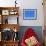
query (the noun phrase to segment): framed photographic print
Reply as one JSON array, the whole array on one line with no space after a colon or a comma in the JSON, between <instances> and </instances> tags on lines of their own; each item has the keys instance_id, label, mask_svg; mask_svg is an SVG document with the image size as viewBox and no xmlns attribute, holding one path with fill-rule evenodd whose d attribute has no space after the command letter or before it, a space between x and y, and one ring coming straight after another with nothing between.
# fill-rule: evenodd
<instances>
[{"instance_id":1,"label":"framed photographic print","mask_svg":"<svg viewBox=\"0 0 46 46\"><path fill-rule=\"evenodd\" d=\"M26 20L36 20L37 18L37 9L23 9L23 19Z\"/></svg>"},{"instance_id":2,"label":"framed photographic print","mask_svg":"<svg viewBox=\"0 0 46 46\"><path fill-rule=\"evenodd\" d=\"M9 13L11 15L16 15L17 13L18 12L14 10L10 10Z\"/></svg>"},{"instance_id":3,"label":"framed photographic print","mask_svg":"<svg viewBox=\"0 0 46 46\"><path fill-rule=\"evenodd\" d=\"M2 10L2 15L9 15L9 10Z\"/></svg>"},{"instance_id":4,"label":"framed photographic print","mask_svg":"<svg viewBox=\"0 0 46 46\"><path fill-rule=\"evenodd\" d=\"M10 14L11 15L16 15L18 13L14 11L15 12L11 11Z\"/></svg>"}]
</instances>

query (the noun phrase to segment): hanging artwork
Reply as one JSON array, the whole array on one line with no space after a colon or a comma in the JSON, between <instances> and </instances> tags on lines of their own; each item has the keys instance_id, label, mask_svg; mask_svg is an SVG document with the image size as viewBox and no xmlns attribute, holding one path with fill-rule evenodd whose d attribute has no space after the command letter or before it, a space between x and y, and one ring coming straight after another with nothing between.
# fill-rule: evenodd
<instances>
[{"instance_id":1,"label":"hanging artwork","mask_svg":"<svg viewBox=\"0 0 46 46\"><path fill-rule=\"evenodd\" d=\"M37 9L23 9L23 19L26 20L36 20L37 18Z\"/></svg>"}]
</instances>

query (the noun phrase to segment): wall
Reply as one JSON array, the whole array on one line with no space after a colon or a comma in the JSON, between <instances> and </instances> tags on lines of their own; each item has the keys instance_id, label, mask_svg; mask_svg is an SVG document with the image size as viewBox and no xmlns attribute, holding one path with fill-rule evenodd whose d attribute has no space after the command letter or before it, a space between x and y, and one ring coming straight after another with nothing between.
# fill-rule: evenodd
<instances>
[{"instance_id":1,"label":"wall","mask_svg":"<svg viewBox=\"0 0 46 46\"><path fill-rule=\"evenodd\" d=\"M26 9L24 8L29 9L37 9L37 20L23 20L23 12L22 11L24 10L19 11L21 12L20 15L21 16L20 21L21 24L19 25L26 26L42 26L43 24L43 19L44 15L43 17L43 11L42 0L27 0L29 1L25 0L24 1L22 0L18 2L20 2L19 6L20 4L21 9ZM37 23L37 24L36 25L36 23Z\"/></svg>"},{"instance_id":2,"label":"wall","mask_svg":"<svg viewBox=\"0 0 46 46\"><path fill-rule=\"evenodd\" d=\"M22 1L18 0L17 1L18 4L16 5L20 7L19 12L20 17L19 18L19 24L22 26L43 26L44 23L43 22L44 18L43 13L43 9L42 2L44 1L40 0L20 0ZM37 9L37 20L23 20L23 9ZM15 5L14 1L16 0L8 0L10 1L6 0L0 0L0 6L4 7L5 5L5 7L9 6L7 7L11 6L15 6ZM27 23L28 23L28 24L27 25Z\"/></svg>"}]
</instances>

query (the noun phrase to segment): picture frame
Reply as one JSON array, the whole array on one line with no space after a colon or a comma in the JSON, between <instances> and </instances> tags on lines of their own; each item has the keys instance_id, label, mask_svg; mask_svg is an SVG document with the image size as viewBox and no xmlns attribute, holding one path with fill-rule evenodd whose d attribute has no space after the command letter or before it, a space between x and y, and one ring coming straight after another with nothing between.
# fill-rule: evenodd
<instances>
[{"instance_id":1,"label":"picture frame","mask_svg":"<svg viewBox=\"0 0 46 46\"><path fill-rule=\"evenodd\" d=\"M18 12L14 10L10 10L9 13L11 15L16 15L17 13Z\"/></svg>"},{"instance_id":2,"label":"picture frame","mask_svg":"<svg viewBox=\"0 0 46 46\"><path fill-rule=\"evenodd\" d=\"M16 12L11 11L10 14L11 15L16 15L18 13Z\"/></svg>"},{"instance_id":3,"label":"picture frame","mask_svg":"<svg viewBox=\"0 0 46 46\"><path fill-rule=\"evenodd\" d=\"M37 18L37 9L23 9L23 19L26 20L36 20Z\"/></svg>"},{"instance_id":4,"label":"picture frame","mask_svg":"<svg viewBox=\"0 0 46 46\"><path fill-rule=\"evenodd\" d=\"M2 15L9 15L9 10L2 10Z\"/></svg>"}]
</instances>

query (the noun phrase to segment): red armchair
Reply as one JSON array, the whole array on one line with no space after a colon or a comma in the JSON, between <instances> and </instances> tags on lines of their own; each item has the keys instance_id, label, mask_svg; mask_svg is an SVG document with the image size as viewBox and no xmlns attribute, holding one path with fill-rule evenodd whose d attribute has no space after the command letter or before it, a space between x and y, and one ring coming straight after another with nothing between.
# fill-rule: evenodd
<instances>
[{"instance_id":1,"label":"red armchair","mask_svg":"<svg viewBox=\"0 0 46 46\"><path fill-rule=\"evenodd\" d=\"M26 42L24 41L27 39L31 38L32 36L36 38L37 42L34 46L41 46L40 42L37 40L37 36L33 29L32 28L28 28L25 33L23 38L22 39L21 46L27 46ZM31 45L30 44L30 46L31 46Z\"/></svg>"}]
</instances>

